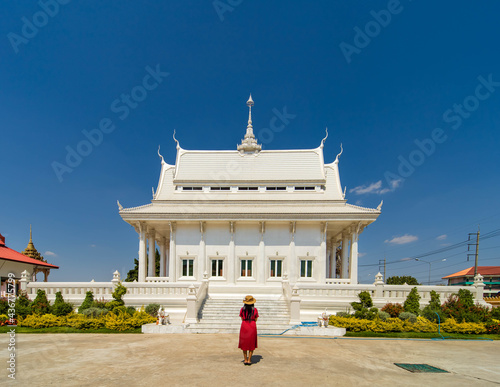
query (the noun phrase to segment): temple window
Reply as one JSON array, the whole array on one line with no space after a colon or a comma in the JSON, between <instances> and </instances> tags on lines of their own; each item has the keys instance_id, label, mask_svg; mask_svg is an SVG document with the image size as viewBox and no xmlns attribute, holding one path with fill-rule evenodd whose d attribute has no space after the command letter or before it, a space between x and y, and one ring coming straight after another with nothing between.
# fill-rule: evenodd
<instances>
[{"instance_id":1,"label":"temple window","mask_svg":"<svg viewBox=\"0 0 500 387\"><path fill-rule=\"evenodd\" d=\"M212 262L212 277L223 277L223 266L224 260L222 259L213 259Z\"/></svg>"},{"instance_id":2,"label":"temple window","mask_svg":"<svg viewBox=\"0 0 500 387\"><path fill-rule=\"evenodd\" d=\"M300 277L305 278L311 278L312 276L312 271L313 261L311 260L301 260L301 268Z\"/></svg>"},{"instance_id":3,"label":"temple window","mask_svg":"<svg viewBox=\"0 0 500 387\"><path fill-rule=\"evenodd\" d=\"M193 277L194 273L194 259L183 259L182 262L182 276L187 277Z\"/></svg>"},{"instance_id":4,"label":"temple window","mask_svg":"<svg viewBox=\"0 0 500 387\"><path fill-rule=\"evenodd\" d=\"M252 259L242 259L241 262L241 277L252 277L252 268L253 264Z\"/></svg>"},{"instance_id":5,"label":"temple window","mask_svg":"<svg viewBox=\"0 0 500 387\"><path fill-rule=\"evenodd\" d=\"M281 277L282 277L282 267L283 261L280 259L273 259L271 260L270 261L270 277L276 278Z\"/></svg>"},{"instance_id":6,"label":"temple window","mask_svg":"<svg viewBox=\"0 0 500 387\"><path fill-rule=\"evenodd\" d=\"M215 187L210 187L210 190L213 191L230 191L230 187L223 187L217 186Z\"/></svg>"}]
</instances>

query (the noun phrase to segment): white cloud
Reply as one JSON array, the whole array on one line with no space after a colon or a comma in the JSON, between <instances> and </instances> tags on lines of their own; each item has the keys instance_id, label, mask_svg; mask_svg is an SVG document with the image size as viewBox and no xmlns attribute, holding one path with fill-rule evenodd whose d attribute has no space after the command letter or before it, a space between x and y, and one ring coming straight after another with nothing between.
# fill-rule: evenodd
<instances>
[{"instance_id":1,"label":"white cloud","mask_svg":"<svg viewBox=\"0 0 500 387\"><path fill-rule=\"evenodd\" d=\"M90 247L94 248L97 246L95 244L91 244Z\"/></svg>"},{"instance_id":2,"label":"white cloud","mask_svg":"<svg viewBox=\"0 0 500 387\"><path fill-rule=\"evenodd\" d=\"M358 257L362 257L366 255L368 253L360 253L362 252L358 253Z\"/></svg>"},{"instance_id":3,"label":"white cloud","mask_svg":"<svg viewBox=\"0 0 500 387\"><path fill-rule=\"evenodd\" d=\"M439 236L435 239L438 240L443 240L447 239L447 235L445 234Z\"/></svg>"},{"instance_id":4,"label":"white cloud","mask_svg":"<svg viewBox=\"0 0 500 387\"><path fill-rule=\"evenodd\" d=\"M57 257L57 254L51 251L47 251L42 255L46 256L50 256Z\"/></svg>"},{"instance_id":5,"label":"white cloud","mask_svg":"<svg viewBox=\"0 0 500 387\"><path fill-rule=\"evenodd\" d=\"M415 241L418 240L418 237L413 235L405 234L405 235L397 237L392 237L394 238L390 240L386 240L385 243L393 244L397 244L400 245L410 243Z\"/></svg>"},{"instance_id":6,"label":"white cloud","mask_svg":"<svg viewBox=\"0 0 500 387\"><path fill-rule=\"evenodd\" d=\"M349 190L350 194L352 192L359 195L366 194L384 194L388 192L393 192L401 185L402 179L396 179L398 180L393 180L389 182L389 187L382 188L382 180L372 183L368 185L361 185Z\"/></svg>"}]
</instances>

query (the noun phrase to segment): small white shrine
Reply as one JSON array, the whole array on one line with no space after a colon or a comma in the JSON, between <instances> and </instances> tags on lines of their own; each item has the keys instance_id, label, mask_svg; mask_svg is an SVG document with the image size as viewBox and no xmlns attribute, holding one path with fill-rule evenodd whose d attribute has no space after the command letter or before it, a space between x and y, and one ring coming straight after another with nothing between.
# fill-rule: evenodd
<instances>
[{"instance_id":1,"label":"small white shrine","mask_svg":"<svg viewBox=\"0 0 500 387\"><path fill-rule=\"evenodd\" d=\"M253 133L251 109L254 103L251 97L248 101L249 117L245 136L237 149L224 151L185 150L178 143L175 165L167 164L161 156L161 171L157 188L150 203L139 207L124 208L118 203L120 216L135 229L139 236L139 267L138 282L161 282L195 284L205 279L209 281L211 292L245 292L251 288L256 293L266 293L265 289L281 291L283 278L291 284L358 284L358 241L363 230L381 214L381 206L375 209L348 204L340 181L338 164L342 151L329 162L325 161L323 152L326 136L316 149L262 150ZM157 245L161 259L160 277L155 277L155 251Z\"/></svg>"}]
</instances>

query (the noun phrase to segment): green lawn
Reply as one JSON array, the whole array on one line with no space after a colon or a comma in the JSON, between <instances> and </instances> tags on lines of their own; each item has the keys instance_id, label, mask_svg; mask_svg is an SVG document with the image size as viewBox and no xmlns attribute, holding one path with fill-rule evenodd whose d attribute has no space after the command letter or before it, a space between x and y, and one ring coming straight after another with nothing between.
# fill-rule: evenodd
<instances>
[{"instance_id":1,"label":"green lawn","mask_svg":"<svg viewBox=\"0 0 500 387\"><path fill-rule=\"evenodd\" d=\"M379 333L368 331L363 331L361 332L346 332L345 337L363 337L386 338L399 338L403 339L408 338L436 339L440 339L442 337L437 333L431 333L409 332L397 332ZM482 339L500 340L500 335L496 334L483 334L479 335L473 334L454 334L450 333L442 332L442 335L447 339L472 340L484 340Z\"/></svg>"},{"instance_id":2,"label":"green lawn","mask_svg":"<svg viewBox=\"0 0 500 387\"><path fill-rule=\"evenodd\" d=\"M38 329L26 327L22 327L2 326L0 329L0 334L8 332L14 328L16 333L79 333L103 333L107 334L112 333L141 333L141 328L137 328L132 330L124 331L117 331L105 328L96 329L80 330L75 328L67 327L60 327L40 328Z\"/></svg>"}]
</instances>

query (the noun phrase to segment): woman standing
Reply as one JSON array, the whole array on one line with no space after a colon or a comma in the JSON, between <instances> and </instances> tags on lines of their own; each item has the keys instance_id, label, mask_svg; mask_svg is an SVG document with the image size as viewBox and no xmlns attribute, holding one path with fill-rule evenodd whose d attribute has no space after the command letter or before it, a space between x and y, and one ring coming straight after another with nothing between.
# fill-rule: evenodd
<instances>
[{"instance_id":1,"label":"woman standing","mask_svg":"<svg viewBox=\"0 0 500 387\"><path fill-rule=\"evenodd\" d=\"M256 301L253 296L247 295L243 301L244 305L241 309L239 315L242 320L239 339L239 347L243 352L245 365L251 365L251 359L253 352L257 346L257 334L256 321L259 316L257 309L253 307Z\"/></svg>"}]
</instances>

